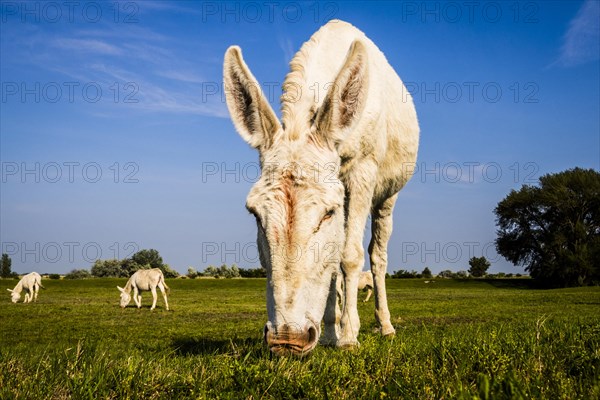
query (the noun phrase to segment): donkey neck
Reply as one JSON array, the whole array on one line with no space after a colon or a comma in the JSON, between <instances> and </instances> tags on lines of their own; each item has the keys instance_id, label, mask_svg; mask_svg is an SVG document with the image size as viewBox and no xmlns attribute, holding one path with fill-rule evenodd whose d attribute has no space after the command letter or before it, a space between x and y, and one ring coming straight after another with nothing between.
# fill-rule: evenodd
<instances>
[{"instance_id":1,"label":"donkey neck","mask_svg":"<svg viewBox=\"0 0 600 400\"><path fill-rule=\"evenodd\" d=\"M130 278L127 282L127 283L124 288L124 291L129 294L131 292L133 285L133 278Z\"/></svg>"},{"instance_id":2,"label":"donkey neck","mask_svg":"<svg viewBox=\"0 0 600 400\"><path fill-rule=\"evenodd\" d=\"M13 292L17 293L21 293L23 289L23 283L21 279L17 284L13 290Z\"/></svg>"}]
</instances>

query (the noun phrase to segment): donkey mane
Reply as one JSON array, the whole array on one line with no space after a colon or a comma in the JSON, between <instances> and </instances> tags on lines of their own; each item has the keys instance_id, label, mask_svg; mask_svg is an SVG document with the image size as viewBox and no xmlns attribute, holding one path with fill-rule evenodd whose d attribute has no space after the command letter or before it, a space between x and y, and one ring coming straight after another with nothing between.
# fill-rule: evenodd
<instances>
[{"instance_id":1,"label":"donkey mane","mask_svg":"<svg viewBox=\"0 0 600 400\"><path fill-rule=\"evenodd\" d=\"M293 136L289 139L294 140L298 139L298 134L304 130L302 126L297 125L301 123L308 123L311 118L310 112L311 108L297 106L298 103L303 101L307 103L311 100L307 97L301 98L296 101L292 101L290 97L294 91L306 89L306 69L311 53L319 44L319 40L313 36L310 40L306 41L292 59L289 64L290 70L286 76L282 86L283 92L281 99L281 104L282 122L285 127L293 128L288 130Z\"/></svg>"},{"instance_id":2,"label":"donkey mane","mask_svg":"<svg viewBox=\"0 0 600 400\"><path fill-rule=\"evenodd\" d=\"M292 242L293 231L293 227L295 222L295 214L294 209L296 205L296 193L293 189L296 180L292 171L287 171L282 182L282 190L286 205L287 209L287 213L286 234L290 242Z\"/></svg>"},{"instance_id":3,"label":"donkey mane","mask_svg":"<svg viewBox=\"0 0 600 400\"><path fill-rule=\"evenodd\" d=\"M127 282L123 289L125 293L130 294L133 288L133 282L131 278L130 278Z\"/></svg>"},{"instance_id":4,"label":"donkey mane","mask_svg":"<svg viewBox=\"0 0 600 400\"><path fill-rule=\"evenodd\" d=\"M14 292L20 294L22 292L23 288L23 279L20 279L16 286L13 289Z\"/></svg>"},{"instance_id":5,"label":"donkey mane","mask_svg":"<svg viewBox=\"0 0 600 400\"><path fill-rule=\"evenodd\" d=\"M293 141L300 139L301 132L307 132L316 115L317 110L321 106L327 92L336 89L330 86L326 91L326 85L333 85L336 76L343 64L344 58L336 58L329 56L327 63L315 63L319 59L315 55L323 45L327 45L328 42L322 42L321 38L325 30L342 30L353 26L349 23L339 20L332 20L317 31L309 40L305 42L289 63L290 70L286 76L282 87L281 106L282 122L287 134L287 139ZM308 140L320 147L324 145L318 137L310 134ZM371 41L361 32L355 32L355 38L367 42ZM317 74L317 79L310 74Z\"/></svg>"}]
</instances>

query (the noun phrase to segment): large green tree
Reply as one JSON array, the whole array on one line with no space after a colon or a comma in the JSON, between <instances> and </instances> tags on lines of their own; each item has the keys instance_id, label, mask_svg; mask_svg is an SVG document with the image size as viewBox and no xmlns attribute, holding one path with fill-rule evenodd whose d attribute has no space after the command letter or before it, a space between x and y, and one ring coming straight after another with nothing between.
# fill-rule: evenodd
<instances>
[{"instance_id":1,"label":"large green tree","mask_svg":"<svg viewBox=\"0 0 600 400\"><path fill-rule=\"evenodd\" d=\"M488 269L491 265L489 261L485 257L472 257L469 261L470 267L468 273L474 277L481 277L486 274Z\"/></svg>"},{"instance_id":2,"label":"large green tree","mask_svg":"<svg viewBox=\"0 0 600 400\"><path fill-rule=\"evenodd\" d=\"M12 273L11 268L12 261L8 254L4 253L3 253L1 258L0 265L0 276L6 278L11 277Z\"/></svg>"},{"instance_id":3,"label":"large green tree","mask_svg":"<svg viewBox=\"0 0 600 400\"><path fill-rule=\"evenodd\" d=\"M141 266L148 266L151 268L161 268L163 265L163 260L158 251L154 249L143 249L134 254L131 258L135 263Z\"/></svg>"},{"instance_id":4,"label":"large green tree","mask_svg":"<svg viewBox=\"0 0 600 400\"><path fill-rule=\"evenodd\" d=\"M163 260L158 251L154 249L143 249L134 254L131 258L132 262L140 266L140 268L160 268L166 278L173 278L179 276L178 272L170 268L168 264L163 263Z\"/></svg>"},{"instance_id":5,"label":"large green tree","mask_svg":"<svg viewBox=\"0 0 600 400\"><path fill-rule=\"evenodd\" d=\"M591 169L577 168L558 173L542 176L539 180L539 186L524 185L518 192L514 190L494 209L497 217L498 233L496 244L497 252L516 265L524 266L532 277L552 286L567 286L582 285L600 281L600 173Z\"/></svg>"},{"instance_id":6,"label":"large green tree","mask_svg":"<svg viewBox=\"0 0 600 400\"><path fill-rule=\"evenodd\" d=\"M137 252L130 258L119 260L115 259L107 260L96 260L91 269L91 275L98 277L116 277L129 278L135 272L140 269L160 268L167 279L179 276L178 272L170 268L168 264L163 263L163 260L158 251L153 249L145 249Z\"/></svg>"},{"instance_id":7,"label":"large green tree","mask_svg":"<svg viewBox=\"0 0 600 400\"><path fill-rule=\"evenodd\" d=\"M427 267L425 267L421 274L423 278L430 279L428 278L432 278L432 274L431 270Z\"/></svg>"}]
</instances>

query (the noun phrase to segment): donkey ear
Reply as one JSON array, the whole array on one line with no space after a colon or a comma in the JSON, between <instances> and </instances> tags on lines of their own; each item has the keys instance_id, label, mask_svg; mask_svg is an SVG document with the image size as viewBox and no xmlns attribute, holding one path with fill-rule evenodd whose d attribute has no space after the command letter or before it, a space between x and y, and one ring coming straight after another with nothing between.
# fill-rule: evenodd
<instances>
[{"instance_id":1,"label":"donkey ear","mask_svg":"<svg viewBox=\"0 0 600 400\"><path fill-rule=\"evenodd\" d=\"M117 287L120 292L123 292L124 290L124 289L118 286Z\"/></svg>"},{"instance_id":2,"label":"donkey ear","mask_svg":"<svg viewBox=\"0 0 600 400\"><path fill-rule=\"evenodd\" d=\"M237 46L231 46L225 53L223 70L224 80L224 88L227 105L234 124L240 136L254 148L263 149L270 147L274 135L281 127L279 120L262 92L258 83L243 60L241 49Z\"/></svg>"},{"instance_id":3,"label":"donkey ear","mask_svg":"<svg viewBox=\"0 0 600 400\"><path fill-rule=\"evenodd\" d=\"M10 289L5 289L8 291L12 293L14 291Z\"/></svg>"},{"instance_id":4,"label":"donkey ear","mask_svg":"<svg viewBox=\"0 0 600 400\"><path fill-rule=\"evenodd\" d=\"M334 147L344 140L349 132L355 127L362 115L368 91L368 57L366 48L362 42L355 40L350 47L344 63L333 84L329 89L323 103L319 109L315 120L317 135L321 136L326 142Z\"/></svg>"}]
</instances>

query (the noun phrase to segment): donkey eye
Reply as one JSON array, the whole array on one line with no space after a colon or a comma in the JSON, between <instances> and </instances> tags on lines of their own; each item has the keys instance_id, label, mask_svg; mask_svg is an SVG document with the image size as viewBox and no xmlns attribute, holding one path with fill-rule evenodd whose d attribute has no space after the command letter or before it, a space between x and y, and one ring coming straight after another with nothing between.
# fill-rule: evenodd
<instances>
[{"instance_id":1,"label":"donkey eye","mask_svg":"<svg viewBox=\"0 0 600 400\"><path fill-rule=\"evenodd\" d=\"M250 213L254 216L257 221L257 222L261 223L261 219L259 215L255 212L251 211Z\"/></svg>"},{"instance_id":2,"label":"donkey eye","mask_svg":"<svg viewBox=\"0 0 600 400\"><path fill-rule=\"evenodd\" d=\"M320 230L321 226L325 221L330 219L335 213L335 209L330 209L332 210L328 210L324 215L316 228L314 229L313 233L316 233Z\"/></svg>"},{"instance_id":3,"label":"donkey eye","mask_svg":"<svg viewBox=\"0 0 600 400\"><path fill-rule=\"evenodd\" d=\"M322 219L322 221L328 220L329 219L335 214L335 210L333 209L329 210L328 210Z\"/></svg>"},{"instance_id":4,"label":"donkey eye","mask_svg":"<svg viewBox=\"0 0 600 400\"><path fill-rule=\"evenodd\" d=\"M257 215L256 209L255 208L248 205L246 205L246 208L249 213L253 215Z\"/></svg>"},{"instance_id":5,"label":"donkey eye","mask_svg":"<svg viewBox=\"0 0 600 400\"><path fill-rule=\"evenodd\" d=\"M248 212L254 216L258 225L262 228L264 227L262 221L262 220L259 215L254 208L247 207Z\"/></svg>"}]
</instances>

